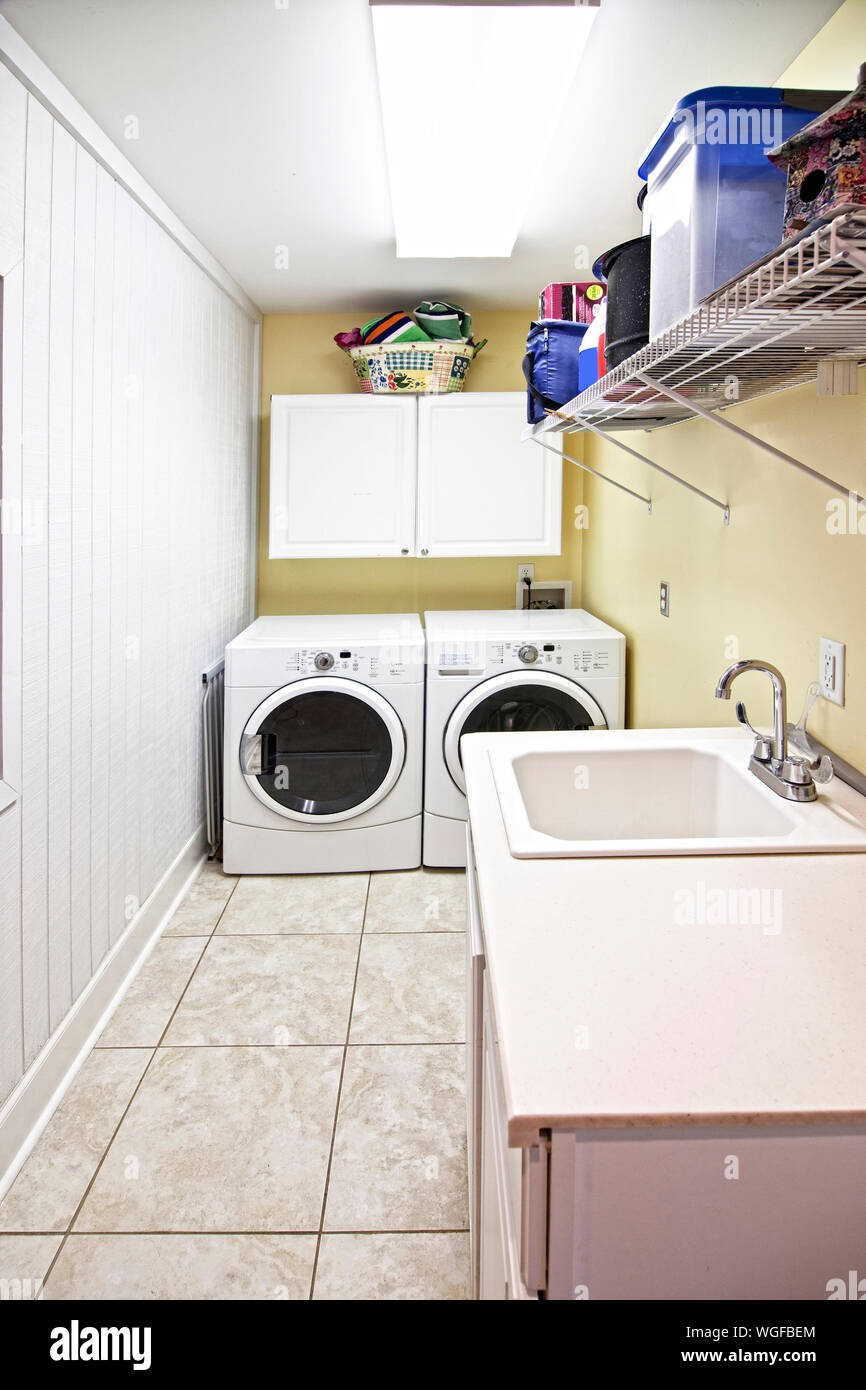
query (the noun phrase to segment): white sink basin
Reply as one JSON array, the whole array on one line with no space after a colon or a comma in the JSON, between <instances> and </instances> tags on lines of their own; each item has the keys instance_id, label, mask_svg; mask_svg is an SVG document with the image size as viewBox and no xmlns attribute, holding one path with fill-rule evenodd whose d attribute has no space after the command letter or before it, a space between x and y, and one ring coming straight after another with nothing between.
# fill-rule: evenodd
<instances>
[{"instance_id":1,"label":"white sink basin","mask_svg":"<svg viewBox=\"0 0 866 1390\"><path fill-rule=\"evenodd\" d=\"M842 798L824 786L817 802L802 804L783 800L747 770L752 739L737 736L695 737L698 730L593 732L531 735L502 734L485 736L511 853L517 858L843 851L866 851L866 800L845 788Z\"/></svg>"}]
</instances>

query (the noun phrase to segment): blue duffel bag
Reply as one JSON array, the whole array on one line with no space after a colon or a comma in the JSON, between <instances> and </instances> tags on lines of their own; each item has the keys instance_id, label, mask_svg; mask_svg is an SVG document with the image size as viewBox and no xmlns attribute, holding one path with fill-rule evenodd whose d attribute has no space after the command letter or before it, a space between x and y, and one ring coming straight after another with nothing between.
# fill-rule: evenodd
<instances>
[{"instance_id":1,"label":"blue duffel bag","mask_svg":"<svg viewBox=\"0 0 866 1390\"><path fill-rule=\"evenodd\" d=\"M567 320L547 319L531 323L527 341L527 351L523 361L523 370L527 385L527 421L532 424L544 419L546 410L559 408L579 394L579 351L583 337L590 325Z\"/></svg>"}]
</instances>

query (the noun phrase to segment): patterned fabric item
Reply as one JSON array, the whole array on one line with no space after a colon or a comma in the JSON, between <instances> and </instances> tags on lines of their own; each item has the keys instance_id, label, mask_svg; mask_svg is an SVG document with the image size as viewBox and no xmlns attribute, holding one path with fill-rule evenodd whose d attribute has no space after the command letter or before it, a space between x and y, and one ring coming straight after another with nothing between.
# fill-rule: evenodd
<instances>
[{"instance_id":1,"label":"patterned fabric item","mask_svg":"<svg viewBox=\"0 0 866 1390\"><path fill-rule=\"evenodd\" d=\"M866 64L863 65L857 89L798 131L780 146L767 152L767 157L780 169L787 172L785 215L785 237L790 238L819 218L829 217L845 206L866 205Z\"/></svg>"},{"instance_id":2,"label":"patterned fabric item","mask_svg":"<svg viewBox=\"0 0 866 1390\"><path fill-rule=\"evenodd\" d=\"M424 300L413 311L416 318L431 338L441 340L468 340L471 335L471 315L460 306L442 301L432 301Z\"/></svg>"},{"instance_id":3,"label":"patterned fabric item","mask_svg":"<svg viewBox=\"0 0 866 1390\"><path fill-rule=\"evenodd\" d=\"M409 315L402 311L397 311L367 322L361 330L363 344L378 344L396 342L429 341L429 336L422 327L418 326Z\"/></svg>"}]
</instances>

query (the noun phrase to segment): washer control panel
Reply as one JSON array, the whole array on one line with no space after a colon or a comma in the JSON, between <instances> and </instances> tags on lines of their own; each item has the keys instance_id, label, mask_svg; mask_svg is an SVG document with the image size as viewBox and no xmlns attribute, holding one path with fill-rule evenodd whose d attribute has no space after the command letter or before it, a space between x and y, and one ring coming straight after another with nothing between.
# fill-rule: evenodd
<instances>
[{"instance_id":1,"label":"washer control panel","mask_svg":"<svg viewBox=\"0 0 866 1390\"><path fill-rule=\"evenodd\" d=\"M489 674L528 667L558 671L571 676L596 674L616 676L619 672L620 658L616 645L602 641L585 642L578 638L545 640L540 636L524 637L511 640L444 642L434 644L429 657L430 666L441 676L469 676Z\"/></svg>"}]
</instances>

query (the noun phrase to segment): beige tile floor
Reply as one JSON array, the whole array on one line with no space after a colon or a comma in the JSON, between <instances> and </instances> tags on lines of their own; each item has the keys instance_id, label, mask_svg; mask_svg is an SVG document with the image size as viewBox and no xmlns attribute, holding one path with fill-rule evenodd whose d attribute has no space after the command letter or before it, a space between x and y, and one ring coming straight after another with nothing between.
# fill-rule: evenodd
<instances>
[{"instance_id":1,"label":"beige tile floor","mask_svg":"<svg viewBox=\"0 0 866 1390\"><path fill-rule=\"evenodd\" d=\"M0 1287L17 1296L53 1299L464 1299L468 1291L467 1189L463 1076L464 875L447 871L233 879L206 864L128 990L0 1207Z\"/></svg>"}]
</instances>

